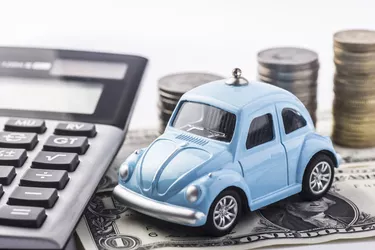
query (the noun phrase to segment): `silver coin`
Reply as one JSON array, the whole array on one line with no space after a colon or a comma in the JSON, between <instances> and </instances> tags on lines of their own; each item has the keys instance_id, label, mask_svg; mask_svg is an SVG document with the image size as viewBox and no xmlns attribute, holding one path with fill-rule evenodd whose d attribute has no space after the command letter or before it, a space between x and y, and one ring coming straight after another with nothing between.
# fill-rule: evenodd
<instances>
[{"instance_id":1,"label":"silver coin","mask_svg":"<svg viewBox=\"0 0 375 250\"><path fill-rule=\"evenodd\" d=\"M204 84L210 82L223 79L223 77L218 75L207 73L196 73L193 72L189 73L181 73L173 74L165 76L158 81L158 85L159 89L168 93L174 94L179 93L177 94L182 94L194 88Z\"/></svg>"},{"instance_id":2,"label":"silver coin","mask_svg":"<svg viewBox=\"0 0 375 250\"><path fill-rule=\"evenodd\" d=\"M160 102L169 104L175 106L177 105L178 101L179 100L175 100L167 98L160 96L159 98Z\"/></svg>"},{"instance_id":3,"label":"silver coin","mask_svg":"<svg viewBox=\"0 0 375 250\"><path fill-rule=\"evenodd\" d=\"M172 114L172 111L164 110L166 109L162 110L159 109L159 118L164 122L168 122Z\"/></svg>"},{"instance_id":4,"label":"silver coin","mask_svg":"<svg viewBox=\"0 0 375 250\"><path fill-rule=\"evenodd\" d=\"M291 80L287 81L285 80L275 79L267 77L260 75L258 75L258 79L263 82L270 83L276 86L284 86L286 87L291 86L306 87L306 86L310 87L314 87L317 85L317 81L315 80L308 79L298 80Z\"/></svg>"},{"instance_id":5,"label":"silver coin","mask_svg":"<svg viewBox=\"0 0 375 250\"><path fill-rule=\"evenodd\" d=\"M318 54L313 51L306 49L302 48L290 47L280 47L278 48L273 48L260 51L257 56L258 63L264 66L264 67L276 69L280 71L290 71L312 69L317 69L319 66L318 58Z\"/></svg>"},{"instance_id":6,"label":"silver coin","mask_svg":"<svg viewBox=\"0 0 375 250\"><path fill-rule=\"evenodd\" d=\"M294 94L295 95L316 94L317 90L317 82L303 81L291 81L287 82L285 81L278 81L274 80L273 82L264 81L266 79L259 78L261 79L265 82L288 91Z\"/></svg>"},{"instance_id":7,"label":"silver coin","mask_svg":"<svg viewBox=\"0 0 375 250\"><path fill-rule=\"evenodd\" d=\"M158 108L161 110L165 110L166 112L170 112L174 110L176 106L177 105L169 102L167 102L160 100L159 100L157 104Z\"/></svg>"},{"instance_id":8,"label":"silver coin","mask_svg":"<svg viewBox=\"0 0 375 250\"><path fill-rule=\"evenodd\" d=\"M176 101L176 102L181 98L182 94L180 93L176 93L174 94L170 93L160 90L158 92L160 97L162 97L172 100Z\"/></svg>"},{"instance_id":9,"label":"silver coin","mask_svg":"<svg viewBox=\"0 0 375 250\"><path fill-rule=\"evenodd\" d=\"M260 76L272 79L276 79L282 81L304 80L316 81L318 77L318 69L309 69L294 71L286 72L268 68L261 65L258 65L258 73Z\"/></svg>"}]
</instances>

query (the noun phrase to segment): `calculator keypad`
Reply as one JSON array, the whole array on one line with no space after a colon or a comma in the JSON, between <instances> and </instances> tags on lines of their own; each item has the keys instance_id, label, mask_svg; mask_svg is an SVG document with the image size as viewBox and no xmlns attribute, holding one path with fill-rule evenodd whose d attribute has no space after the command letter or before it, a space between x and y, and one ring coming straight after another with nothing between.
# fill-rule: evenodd
<instances>
[{"instance_id":1,"label":"calculator keypad","mask_svg":"<svg viewBox=\"0 0 375 250\"><path fill-rule=\"evenodd\" d=\"M6 123L4 127L5 132L0 132L0 201L5 199L6 205L0 206L0 225L38 228L42 226L47 217L45 209L53 209L58 199L60 191L64 190L71 180L70 174L74 173L80 162L79 155L84 155L89 147L89 143L88 138L94 138L97 133L95 125L83 123L60 123L55 127L54 134L49 136L43 134L47 129L45 121L36 119L20 119L9 119ZM25 164L29 154L35 155L35 149L40 139L42 144L37 148L42 150L36 156L32 156L31 163ZM6 189L15 185L18 185L13 189ZM16 178L17 174L21 174L19 178ZM23 172L23 168L29 168ZM42 138L38 138L38 134Z\"/></svg>"},{"instance_id":2,"label":"calculator keypad","mask_svg":"<svg viewBox=\"0 0 375 250\"><path fill-rule=\"evenodd\" d=\"M6 205L0 208L0 225L14 226L34 228L39 228L47 217L44 208L36 207L14 206L10 206Z\"/></svg>"},{"instance_id":3,"label":"calculator keypad","mask_svg":"<svg viewBox=\"0 0 375 250\"><path fill-rule=\"evenodd\" d=\"M68 173L67 171L63 170L53 170L33 169L28 169L27 171L20 181L20 185L23 186L39 187L54 188L61 190L63 189L69 180Z\"/></svg>"},{"instance_id":4,"label":"calculator keypad","mask_svg":"<svg viewBox=\"0 0 375 250\"><path fill-rule=\"evenodd\" d=\"M12 166L0 166L0 184L8 186L6 185L9 185L11 183L16 175L15 168Z\"/></svg>"},{"instance_id":5,"label":"calculator keypad","mask_svg":"<svg viewBox=\"0 0 375 250\"><path fill-rule=\"evenodd\" d=\"M49 188L27 187L21 187L16 188L13 192L9 198L8 203L10 205L17 205L32 206L48 208L52 208L57 200L58 198L57 190L53 188Z\"/></svg>"},{"instance_id":6,"label":"calculator keypad","mask_svg":"<svg viewBox=\"0 0 375 250\"><path fill-rule=\"evenodd\" d=\"M0 148L0 165L9 165L19 168L17 167L21 167L23 165L27 158L27 154L25 149L14 149L4 148Z\"/></svg>"},{"instance_id":7,"label":"calculator keypad","mask_svg":"<svg viewBox=\"0 0 375 250\"><path fill-rule=\"evenodd\" d=\"M60 170L66 170L70 172L74 171L77 167L79 163L79 159L78 154L74 153L59 152L41 151L36 157L33 161L32 164L31 168L45 169Z\"/></svg>"},{"instance_id":8,"label":"calculator keypad","mask_svg":"<svg viewBox=\"0 0 375 250\"><path fill-rule=\"evenodd\" d=\"M54 134L58 135L62 135L81 136L85 136L91 138L96 136L96 128L94 124L78 123L59 123L56 128L54 132Z\"/></svg>"},{"instance_id":9,"label":"calculator keypad","mask_svg":"<svg viewBox=\"0 0 375 250\"><path fill-rule=\"evenodd\" d=\"M25 149L29 151L34 149L37 143L38 143L37 134L33 133L9 132L0 132L0 147L11 148L21 148Z\"/></svg>"},{"instance_id":10,"label":"calculator keypad","mask_svg":"<svg viewBox=\"0 0 375 250\"><path fill-rule=\"evenodd\" d=\"M75 136L60 136L54 135L49 137L43 147L44 151L65 152L69 152L76 153L80 155L85 154L85 153L89 146L87 137Z\"/></svg>"},{"instance_id":11,"label":"calculator keypad","mask_svg":"<svg viewBox=\"0 0 375 250\"><path fill-rule=\"evenodd\" d=\"M46 129L45 121L37 119L9 119L6 123L4 127L5 132L6 131L23 132L32 132L40 134L45 133Z\"/></svg>"}]
</instances>

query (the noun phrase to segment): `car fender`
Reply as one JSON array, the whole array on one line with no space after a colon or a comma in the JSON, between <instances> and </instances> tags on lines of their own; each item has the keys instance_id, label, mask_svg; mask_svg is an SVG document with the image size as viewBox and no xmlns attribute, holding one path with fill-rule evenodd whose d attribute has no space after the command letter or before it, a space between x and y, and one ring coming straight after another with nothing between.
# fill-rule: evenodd
<instances>
[{"instance_id":1,"label":"car fender","mask_svg":"<svg viewBox=\"0 0 375 250\"><path fill-rule=\"evenodd\" d=\"M301 152L300 158L298 163L297 172L296 178L297 178L296 183L302 183L304 173L307 166L310 161L317 153L321 152L325 152L325 153L333 156L335 167L338 167L339 158L334 149L331 141L329 137L322 136L315 133L311 133L306 136L304 142Z\"/></svg>"},{"instance_id":2,"label":"car fender","mask_svg":"<svg viewBox=\"0 0 375 250\"><path fill-rule=\"evenodd\" d=\"M233 187L241 190L242 194L239 196L245 195L247 200L246 205L249 205L249 201L251 200L251 194L249 189L243 177L239 172L232 169L222 169L217 171L216 171L209 174L209 177L211 180L209 185L206 185L206 197L208 205L206 213L208 213L209 208L217 196L224 190Z\"/></svg>"}]
</instances>

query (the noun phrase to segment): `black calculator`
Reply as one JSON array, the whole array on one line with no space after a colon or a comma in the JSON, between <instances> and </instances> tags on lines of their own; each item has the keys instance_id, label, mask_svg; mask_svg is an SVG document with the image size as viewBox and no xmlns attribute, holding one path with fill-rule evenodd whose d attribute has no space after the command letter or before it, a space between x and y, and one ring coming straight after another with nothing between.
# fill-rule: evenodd
<instances>
[{"instance_id":1,"label":"black calculator","mask_svg":"<svg viewBox=\"0 0 375 250\"><path fill-rule=\"evenodd\" d=\"M145 58L139 56L50 49L0 47L0 249L64 249L87 204L98 184L123 142L139 87L147 62Z\"/></svg>"}]
</instances>

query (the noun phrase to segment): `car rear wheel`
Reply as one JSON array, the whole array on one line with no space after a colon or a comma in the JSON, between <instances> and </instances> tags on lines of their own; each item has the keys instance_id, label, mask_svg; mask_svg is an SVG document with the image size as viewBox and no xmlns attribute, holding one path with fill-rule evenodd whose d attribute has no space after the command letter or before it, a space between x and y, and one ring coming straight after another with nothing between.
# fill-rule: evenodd
<instances>
[{"instance_id":1,"label":"car rear wheel","mask_svg":"<svg viewBox=\"0 0 375 250\"><path fill-rule=\"evenodd\" d=\"M305 171L302 184L302 190L300 194L303 199L311 201L312 200L317 200L323 197L327 193L331 186L334 178L334 164L331 158L324 154L318 154L311 159Z\"/></svg>"},{"instance_id":2,"label":"car rear wheel","mask_svg":"<svg viewBox=\"0 0 375 250\"><path fill-rule=\"evenodd\" d=\"M222 236L230 233L237 223L239 218L241 214L242 203L239 195L236 191L232 190L225 190L219 194L211 205L210 209L208 214L207 221L204 227L206 233L213 236Z\"/></svg>"}]
</instances>

